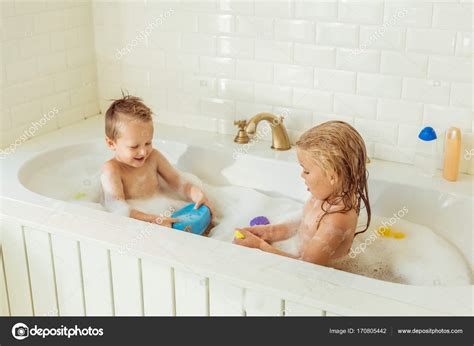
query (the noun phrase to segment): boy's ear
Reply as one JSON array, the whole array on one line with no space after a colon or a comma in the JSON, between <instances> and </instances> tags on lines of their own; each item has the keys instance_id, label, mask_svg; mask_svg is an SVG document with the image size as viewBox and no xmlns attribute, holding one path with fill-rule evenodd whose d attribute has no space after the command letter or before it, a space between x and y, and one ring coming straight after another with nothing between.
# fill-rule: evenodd
<instances>
[{"instance_id":1,"label":"boy's ear","mask_svg":"<svg viewBox=\"0 0 474 346\"><path fill-rule=\"evenodd\" d=\"M105 139L107 145L111 150L115 150L115 142L113 140L106 136Z\"/></svg>"}]
</instances>

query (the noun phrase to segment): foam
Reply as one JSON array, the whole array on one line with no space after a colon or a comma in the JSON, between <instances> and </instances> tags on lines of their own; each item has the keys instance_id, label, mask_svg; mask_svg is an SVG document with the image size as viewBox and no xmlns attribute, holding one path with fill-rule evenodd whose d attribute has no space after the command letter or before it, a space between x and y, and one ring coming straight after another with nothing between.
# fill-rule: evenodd
<instances>
[{"instance_id":1,"label":"foam","mask_svg":"<svg viewBox=\"0 0 474 346\"><path fill-rule=\"evenodd\" d=\"M365 247L365 251L352 258L347 256L341 259L330 261L330 265L342 270L380 280L415 285L469 285L472 281L470 268L457 248L427 227L413 223L403 218L392 225L392 230L404 232L407 236L403 239L379 237ZM273 223L285 222L300 217L304 204L285 198L274 198L248 188L233 186L218 187L200 183L199 179L190 174L182 174L186 181L197 182L204 191L215 209L215 219L216 227L211 230L210 237L228 242L232 242L235 228L248 226L251 219L259 215L264 215ZM101 194L99 171L93 172L84 168L84 164L78 160L76 164L54 165L43 169L35 175L34 179L37 184L37 191L42 191L46 195L92 208L105 210L99 203ZM178 193L167 190L162 194L147 199L126 201L132 208L157 215L163 214L171 208L177 210L190 202L184 201ZM356 249L374 235L373 231L386 219L373 214L370 229L355 238L352 249ZM300 240L298 234L290 239L273 243L275 247L295 255L299 254ZM74 194L84 190L86 196L79 201L73 199ZM61 184L57 183L57 176L61 176ZM363 220L359 220L359 224L364 224Z\"/></svg>"}]
</instances>

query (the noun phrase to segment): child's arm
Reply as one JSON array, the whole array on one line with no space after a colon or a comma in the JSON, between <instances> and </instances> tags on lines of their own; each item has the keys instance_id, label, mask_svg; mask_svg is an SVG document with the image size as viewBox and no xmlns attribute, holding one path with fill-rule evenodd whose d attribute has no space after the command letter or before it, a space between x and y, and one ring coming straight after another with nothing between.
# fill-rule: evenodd
<instances>
[{"instance_id":1,"label":"child's arm","mask_svg":"<svg viewBox=\"0 0 474 346\"><path fill-rule=\"evenodd\" d=\"M297 231L301 221L299 220L295 220L287 223L279 224L261 225L249 227L242 228L241 230L247 231L267 242L273 242L287 239L293 236Z\"/></svg>"},{"instance_id":2,"label":"child's arm","mask_svg":"<svg viewBox=\"0 0 474 346\"><path fill-rule=\"evenodd\" d=\"M111 212L125 216L128 216L140 220L152 223L156 223L170 228L172 223L177 221L176 219L166 218L159 218L154 215L141 212L135 209L131 209L125 200L123 185L120 175L112 163L108 162L102 167L101 182L104 193L104 204L106 209Z\"/></svg>"},{"instance_id":3,"label":"child's arm","mask_svg":"<svg viewBox=\"0 0 474 346\"><path fill-rule=\"evenodd\" d=\"M207 206L211 211L214 216L213 210L203 192L195 185L183 178L179 173L159 151L155 150L155 154L157 158L157 171L164 179L168 184L171 187L182 194L186 198L196 204L195 209L199 208L203 204Z\"/></svg>"}]
</instances>

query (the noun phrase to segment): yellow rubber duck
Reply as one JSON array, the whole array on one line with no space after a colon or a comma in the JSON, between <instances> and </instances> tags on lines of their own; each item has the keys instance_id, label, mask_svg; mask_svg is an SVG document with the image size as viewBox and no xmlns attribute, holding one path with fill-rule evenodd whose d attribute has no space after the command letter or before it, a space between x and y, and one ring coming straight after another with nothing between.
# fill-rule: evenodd
<instances>
[{"instance_id":1,"label":"yellow rubber duck","mask_svg":"<svg viewBox=\"0 0 474 346\"><path fill-rule=\"evenodd\" d=\"M239 230L235 230L235 238L242 239L246 238L245 237Z\"/></svg>"}]
</instances>

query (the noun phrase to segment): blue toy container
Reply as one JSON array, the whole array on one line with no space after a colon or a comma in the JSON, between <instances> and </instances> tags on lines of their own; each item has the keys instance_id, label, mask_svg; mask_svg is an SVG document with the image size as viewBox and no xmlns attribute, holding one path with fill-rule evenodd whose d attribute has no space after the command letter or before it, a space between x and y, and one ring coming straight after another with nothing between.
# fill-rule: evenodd
<instances>
[{"instance_id":1,"label":"blue toy container","mask_svg":"<svg viewBox=\"0 0 474 346\"><path fill-rule=\"evenodd\" d=\"M180 221L176 223L172 224L172 228L175 229L192 233L202 235L208 227L211 221L211 214L209 209L206 205L201 205L198 209L194 209L195 204L191 203L171 215L172 218L178 218Z\"/></svg>"}]
</instances>

